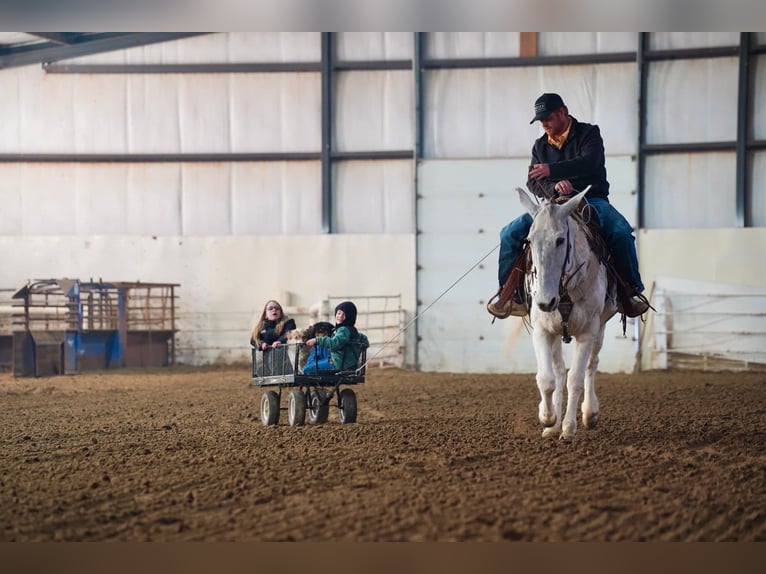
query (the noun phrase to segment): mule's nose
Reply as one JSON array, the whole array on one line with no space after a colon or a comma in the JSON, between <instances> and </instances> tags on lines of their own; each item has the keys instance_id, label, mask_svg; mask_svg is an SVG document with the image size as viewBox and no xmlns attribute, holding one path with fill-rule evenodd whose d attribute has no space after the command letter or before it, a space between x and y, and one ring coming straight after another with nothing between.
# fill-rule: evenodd
<instances>
[{"instance_id":1,"label":"mule's nose","mask_svg":"<svg viewBox=\"0 0 766 574\"><path fill-rule=\"evenodd\" d=\"M540 302L538 303L538 307L541 311L546 312L552 312L556 310L558 305L558 297L553 297L548 303Z\"/></svg>"}]
</instances>

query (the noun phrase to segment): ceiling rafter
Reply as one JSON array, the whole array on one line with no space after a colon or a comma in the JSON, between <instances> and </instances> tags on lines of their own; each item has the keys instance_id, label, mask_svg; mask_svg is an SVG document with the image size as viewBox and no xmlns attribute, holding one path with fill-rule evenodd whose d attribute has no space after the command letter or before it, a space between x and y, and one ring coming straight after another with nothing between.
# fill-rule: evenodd
<instances>
[{"instance_id":1,"label":"ceiling rafter","mask_svg":"<svg viewBox=\"0 0 766 574\"><path fill-rule=\"evenodd\" d=\"M78 37L83 36L83 33L63 32L29 32L27 33L50 41L56 44L69 45L76 43Z\"/></svg>"},{"instance_id":2,"label":"ceiling rafter","mask_svg":"<svg viewBox=\"0 0 766 574\"><path fill-rule=\"evenodd\" d=\"M205 34L207 32L155 33L107 33L30 32L26 34L38 37L45 41L39 42L0 45L0 69L52 62L110 51L169 41Z\"/></svg>"}]
</instances>

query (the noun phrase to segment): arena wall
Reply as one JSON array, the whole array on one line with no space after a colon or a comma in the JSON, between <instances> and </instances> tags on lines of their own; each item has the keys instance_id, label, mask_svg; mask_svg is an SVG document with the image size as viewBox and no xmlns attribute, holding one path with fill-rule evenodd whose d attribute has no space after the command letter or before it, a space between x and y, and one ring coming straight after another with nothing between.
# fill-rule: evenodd
<instances>
[{"instance_id":1,"label":"arena wall","mask_svg":"<svg viewBox=\"0 0 766 574\"><path fill-rule=\"evenodd\" d=\"M744 228L735 194L735 151L727 150L648 155L644 185L644 223L639 222L637 194L639 124L637 63L624 55L638 50L638 33L538 33L538 57L572 56L586 61L562 65L434 66L426 70L398 69L400 61L416 61L416 36L408 32L334 33L335 60L350 66L332 71L332 128L331 197L324 197L322 151L323 94L320 71L237 72L211 70L217 64L319 64L322 58L322 34L234 32L208 35L77 58L62 64L106 65L106 73L53 73L38 65L0 70L0 247L4 256L0 288L11 288L31 278L71 278L180 283L178 361L193 364L247 360L249 331L262 302L275 297L306 322L310 305L329 296L401 295L407 319L419 318L407 331L407 363L438 371L532 372L535 367L530 337L520 319L492 323L483 306L495 289L499 229L522 211L514 189L524 185L531 143L540 133L539 124L529 125L531 103L543 90L563 93L573 116L602 126L613 202L636 228L642 274L649 293L659 280L698 280L763 287L766 280L755 262L765 238L761 228ZM736 114L726 112L704 123L690 120L736 106L737 59L731 56L656 62L647 82L648 144L711 143L736 138ZM427 58L448 60L520 58L520 32L425 33ZM649 367L653 341L640 321L629 321L625 337L616 319L608 325L600 369L617 372ZM652 48L672 50L738 45L740 34L732 33L652 33ZM763 225L766 210L762 185L766 151L754 149L750 226ZM166 64L200 65L189 73L125 73L119 67ZM762 140L766 114L756 105L752 116L755 138ZM762 78L766 65L763 55L753 65ZM757 80L754 101L759 101L766 83ZM675 108L680 99L696 105L692 111ZM701 97L674 98L685 89ZM611 56L594 64L588 54Z\"/></svg>"},{"instance_id":2,"label":"arena wall","mask_svg":"<svg viewBox=\"0 0 766 574\"><path fill-rule=\"evenodd\" d=\"M299 326L308 325L310 306L330 295L401 295L403 309L414 309L414 235L354 235L344 234L273 237L196 237L54 236L0 237L0 251L4 254L3 279L22 283L28 278L102 278L109 281L154 281L180 284L177 345L177 362L197 365L218 362L227 363L250 360L249 338L254 322L266 301L272 298L281 299L288 312L295 315Z\"/></svg>"}]
</instances>

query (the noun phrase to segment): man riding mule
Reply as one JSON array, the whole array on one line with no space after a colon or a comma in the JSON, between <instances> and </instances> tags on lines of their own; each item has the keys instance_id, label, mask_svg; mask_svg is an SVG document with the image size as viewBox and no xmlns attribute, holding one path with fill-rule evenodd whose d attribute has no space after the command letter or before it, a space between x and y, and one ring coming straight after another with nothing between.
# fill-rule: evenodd
<instances>
[{"instance_id":1,"label":"man riding mule","mask_svg":"<svg viewBox=\"0 0 766 574\"><path fill-rule=\"evenodd\" d=\"M590 216L597 220L608 248L613 256L612 264L614 272L612 279L616 282L618 311L626 316L635 317L642 315L650 306L641 292L645 289L639 273L633 230L629 223L608 201L609 185L606 172L603 140L598 126L579 121L570 114L560 95L546 92L535 101L535 115L530 123L540 120L545 133L533 145L527 187L536 195L546 199L567 198L576 192L590 188L585 197L590 207ZM488 311L501 320L511 315L522 316L527 314L526 296L523 292L524 275L523 248L532 223L532 217L526 212L501 229L498 277L500 288L487 306Z\"/></svg>"}]
</instances>

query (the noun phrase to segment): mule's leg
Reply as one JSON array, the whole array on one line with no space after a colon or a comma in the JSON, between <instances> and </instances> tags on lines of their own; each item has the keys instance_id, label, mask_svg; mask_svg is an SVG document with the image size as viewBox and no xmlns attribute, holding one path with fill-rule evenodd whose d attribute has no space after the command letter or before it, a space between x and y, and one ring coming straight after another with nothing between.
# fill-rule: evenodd
<instances>
[{"instance_id":1,"label":"mule's leg","mask_svg":"<svg viewBox=\"0 0 766 574\"><path fill-rule=\"evenodd\" d=\"M582 405L582 421L585 428L593 428L597 425L599 418L599 404L595 388L595 378L599 363L599 354L603 344L605 324L602 324L598 333L594 340L585 374L584 387L584 397Z\"/></svg>"},{"instance_id":2,"label":"mule's leg","mask_svg":"<svg viewBox=\"0 0 766 574\"><path fill-rule=\"evenodd\" d=\"M554 342L554 337L540 329L533 330L533 344L537 361L537 369L536 380L541 399L539 404L538 417L542 425L546 427L551 427L558 422L553 404L553 395L556 385L555 375L553 369L552 349Z\"/></svg>"},{"instance_id":3,"label":"mule's leg","mask_svg":"<svg viewBox=\"0 0 766 574\"><path fill-rule=\"evenodd\" d=\"M562 424L562 429L561 438L565 440L570 440L574 438L577 428L577 412L583 390L585 373L590 357L593 346L593 341L591 337L584 337L581 339L575 339L575 344L572 365L569 371L567 379L567 405Z\"/></svg>"},{"instance_id":4,"label":"mule's leg","mask_svg":"<svg viewBox=\"0 0 766 574\"><path fill-rule=\"evenodd\" d=\"M555 387L552 396L553 411L556 418L555 424L543 430L543 437L555 437L559 436L562 425L562 410L563 392L567 374L563 353L561 338L557 336L552 338L551 342L552 346L551 350L552 368L555 380Z\"/></svg>"}]
</instances>

